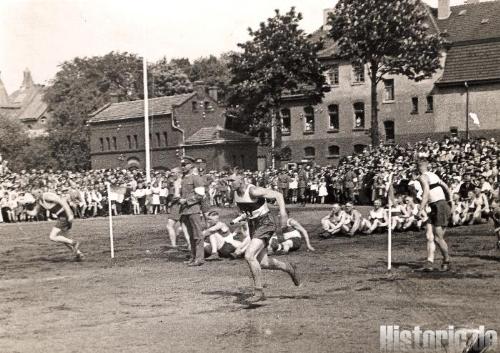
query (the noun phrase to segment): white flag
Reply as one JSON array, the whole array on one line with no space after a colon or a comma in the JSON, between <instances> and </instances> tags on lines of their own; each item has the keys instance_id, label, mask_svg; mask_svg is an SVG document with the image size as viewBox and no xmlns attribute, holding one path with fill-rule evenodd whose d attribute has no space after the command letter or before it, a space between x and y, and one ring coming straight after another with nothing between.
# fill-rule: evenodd
<instances>
[{"instance_id":1,"label":"white flag","mask_svg":"<svg viewBox=\"0 0 500 353\"><path fill-rule=\"evenodd\" d=\"M471 113L473 112L469 113L469 117L472 119L474 124L480 126L480 122L478 118L478 115L475 113Z\"/></svg>"}]
</instances>

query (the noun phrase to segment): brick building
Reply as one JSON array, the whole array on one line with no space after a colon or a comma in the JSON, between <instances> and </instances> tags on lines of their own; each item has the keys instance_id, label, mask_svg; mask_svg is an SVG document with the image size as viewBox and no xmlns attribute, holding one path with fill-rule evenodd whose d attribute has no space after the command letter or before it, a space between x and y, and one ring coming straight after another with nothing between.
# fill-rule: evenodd
<instances>
[{"instance_id":1,"label":"brick building","mask_svg":"<svg viewBox=\"0 0 500 353\"><path fill-rule=\"evenodd\" d=\"M179 159L184 150L189 155L204 159L208 166L221 166L232 161L230 158L221 159L207 149L200 139L207 132L203 128L212 127L210 131L215 132L218 126L224 126L225 120L224 110L217 104L216 90L210 89L207 95L205 85L199 82L195 84L195 92L191 93L149 99L149 113L151 160L151 167L155 169L162 169L176 167L179 163ZM118 168L145 168L144 103L143 99L136 101L118 102L108 104L91 115L89 120L90 132L91 163L93 169ZM241 137L238 143L233 139L226 138L230 132L226 129L221 133L217 133L224 138L205 143L215 149L238 148L253 146L253 141L244 141Z\"/></svg>"},{"instance_id":2,"label":"brick building","mask_svg":"<svg viewBox=\"0 0 500 353\"><path fill-rule=\"evenodd\" d=\"M225 166L238 166L244 169L257 170L257 152L258 144L257 140L253 137L233 131L225 129L219 126L202 128L188 138L182 146L185 150L185 154L194 158L204 160L206 164L205 167L208 170L220 170Z\"/></svg>"},{"instance_id":3,"label":"brick building","mask_svg":"<svg viewBox=\"0 0 500 353\"><path fill-rule=\"evenodd\" d=\"M386 143L412 142L431 137L462 133L465 129L467 110L478 115L481 126L470 124L470 136L500 137L500 55L500 18L494 14L500 14L500 1L476 2L450 8L449 0L439 0L438 10L427 6L429 30L441 33L448 43L442 57L442 68L431 78L416 83L402 76L390 75L378 85L379 117L379 128L382 141ZM371 127L370 83L366 67L354 68L349 61L339 59L338 49L334 42L326 37L326 21L322 28L312 35L313 40L324 38L326 47L318 54L326 69L325 74L331 88L320 105L311 106L305 95L291 95L286 97L282 112L282 146L290 157L282 163L297 162L307 160L322 164L336 164L341 156L362 151L370 142L369 132ZM469 93L469 105L466 105L466 81ZM325 20L330 10L325 10Z\"/></svg>"},{"instance_id":4,"label":"brick building","mask_svg":"<svg viewBox=\"0 0 500 353\"><path fill-rule=\"evenodd\" d=\"M44 85L34 84L30 70L26 69L23 73L23 81L19 89L8 95L3 83L0 78L0 115L20 121L24 125L31 136L38 136L46 133L47 123L50 118L47 104L43 101Z\"/></svg>"}]
</instances>

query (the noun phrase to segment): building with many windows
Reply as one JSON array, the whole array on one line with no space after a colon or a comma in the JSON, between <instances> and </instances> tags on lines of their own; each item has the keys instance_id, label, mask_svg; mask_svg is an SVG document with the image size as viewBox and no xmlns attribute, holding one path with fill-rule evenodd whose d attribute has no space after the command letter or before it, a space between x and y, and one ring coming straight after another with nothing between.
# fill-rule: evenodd
<instances>
[{"instance_id":1,"label":"building with many windows","mask_svg":"<svg viewBox=\"0 0 500 353\"><path fill-rule=\"evenodd\" d=\"M432 78L417 83L399 75L389 75L378 86L379 129L383 143L403 143L416 141L429 137L463 134L466 128L466 116L470 113L476 114L481 122L478 126L469 121L470 135L500 138L500 18L494 14L500 14L500 1L481 2L476 1L460 6L450 7L449 0L439 0L438 9L426 7L429 17L429 30L441 33L448 43L442 57L442 69L435 73ZM326 37L327 29L326 20L323 27L312 35L313 41L323 37L325 42L324 49L318 54L326 69L325 74L331 89L320 104L312 106L305 95L298 94L285 97L285 103L281 111L282 121L282 145L289 158L283 163L306 161L313 161L320 164L336 164L341 156L362 151L370 142L371 93L367 67L353 67L349 61L340 59L337 45ZM325 10L325 20L330 10Z\"/></svg>"}]
</instances>

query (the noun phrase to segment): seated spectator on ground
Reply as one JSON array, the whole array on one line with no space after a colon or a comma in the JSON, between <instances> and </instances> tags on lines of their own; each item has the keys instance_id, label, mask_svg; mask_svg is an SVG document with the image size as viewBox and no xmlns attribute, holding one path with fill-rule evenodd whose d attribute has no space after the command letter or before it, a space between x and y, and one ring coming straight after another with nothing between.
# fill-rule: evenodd
<instances>
[{"instance_id":1,"label":"seated spectator on ground","mask_svg":"<svg viewBox=\"0 0 500 353\"><path fill-rule=\"evenodd\" d=\"M339 204L334 204L331 211L328 215L321 219L321 224L324 231L320 236L324 238L328 238L335 234L340 233L347 234L349 231L350 218L348 217Z\"/></svg>"}]
</instances>

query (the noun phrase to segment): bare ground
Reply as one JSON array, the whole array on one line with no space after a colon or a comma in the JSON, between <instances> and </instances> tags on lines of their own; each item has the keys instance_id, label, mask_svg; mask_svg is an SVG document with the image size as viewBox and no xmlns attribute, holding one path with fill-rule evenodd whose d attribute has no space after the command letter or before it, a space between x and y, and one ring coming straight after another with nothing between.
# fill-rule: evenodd
<instances>
[{"instance_id":1,"label":"bare ground","mask_svg":"<svg viewBox=\"0 0 500 353\"><path fill-rule=\"evenodd\" d=\"M165 216L116 217L114 222L116 259L110 260L107 219L77 220L71 235L81 241L86 257L83 262L73 262L66 248L51 243L48 239L51 223L0 225L0 353L27 352L124 352L339 352L344 353L379 352L379 325L399 325L403 328L421 327L431 329L442 329L451 325L477 328L480 324L500 332L499 278L500 252L496 251L491 225L455 228L447 233L454 262L450 273L424 273L418 270L425 256L425 236L415 232L394 235L394 269L389 273L386 269L386 234L319 241L319 219L328 211L308 209L294 212L294 217L300 220L310 232L316 252L301 251L280 258L297 263L306 283L300 288L294 287L286 273L265 272L267 300L260 305L248 306L243 303L250 290L249 270L243 260L209 263L199 268L188 268L182 263L187 253L169 248L164 224Z\"/></svg>"}]
</instances>

